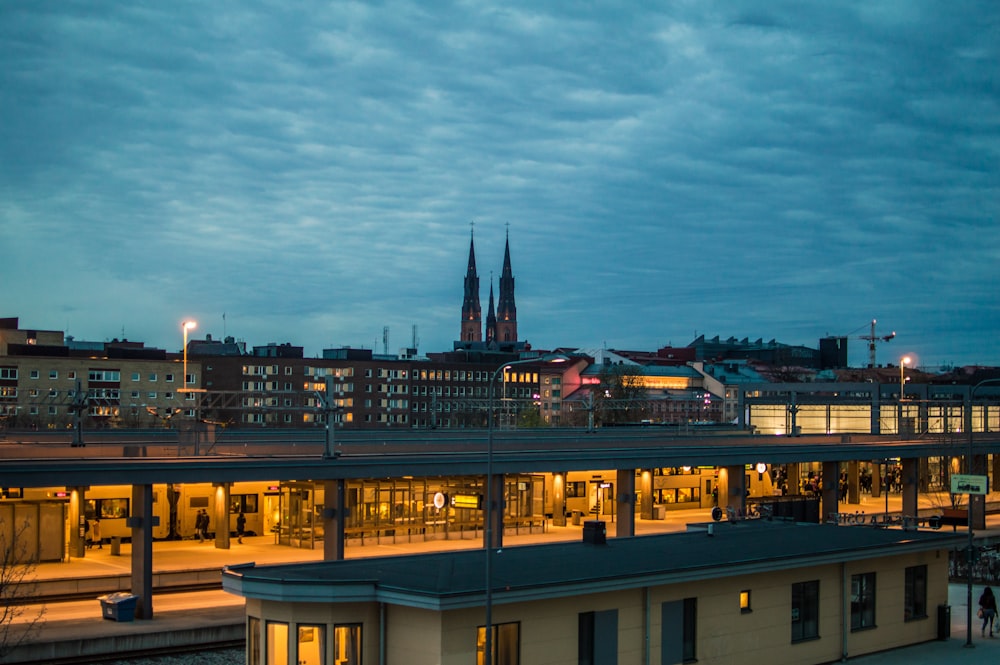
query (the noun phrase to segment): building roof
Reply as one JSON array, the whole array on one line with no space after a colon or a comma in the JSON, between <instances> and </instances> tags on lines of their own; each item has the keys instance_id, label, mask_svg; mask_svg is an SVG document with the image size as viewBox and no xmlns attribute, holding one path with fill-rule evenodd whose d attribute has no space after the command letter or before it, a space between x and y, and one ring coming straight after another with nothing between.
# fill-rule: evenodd
<instances>
[{"instance_id":1,"label":"building roof","mask_svg":"<svg viewBox=\"0 0 1000 665\"><path fill-rule=\"evenodd\" d=\"M637 365L630 362L619 364L604 364L594 363L585 368L580 374L587 376L599 376L610 369L625 368L628 373L637 376L662 377L679 377L695 379L702 377L695 369L687 365Z\"/></svg>"},{"instance_id":2,"label":"building roof","mask_svg":"<svg viewBox=\"0 0 1000 665\"><path fill-rule=\"evenodd\" d=\"M493 603L510 603L725 577L960 546L966 535L938 531L883 529L865 526L837 526L752 520L734 523L713 523L711 536L707 526L683 533L608 539L606 544L567 542L509 548L492 552ZM249 598L295 602L381 602L438 610L483 606L485 549L413 555L354 559L303 564L255 566L251 564L228 567L223 573L223 587L229 592Z\"/></svg>"},{"instance_id":3,"label":"building roof","mask_svg":"<svg viewBox=\"0 0 1000 665\"><path fill-rule=\"evenodd\" d=\"M704 363L703 369L706 374L714 378L724 385L731 385L749 383L766 383L765 377L759 372L747 360L735 359L721 362Z\"/></svg>"}]
</instances>

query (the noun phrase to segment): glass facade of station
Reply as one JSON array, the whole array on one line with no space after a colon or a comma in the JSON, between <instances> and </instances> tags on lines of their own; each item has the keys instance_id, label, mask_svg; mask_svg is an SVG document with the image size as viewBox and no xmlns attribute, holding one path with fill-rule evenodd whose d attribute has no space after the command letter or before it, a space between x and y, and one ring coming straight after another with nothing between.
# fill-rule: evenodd
<instances>
[{"instance_id":1,"label":"glass facade of station","mask_svg":"<svg viewBox=\"0 0 1000 665\"><path fill-rule=\"evenodd\" d=\"M763 435L873 433L873 421L881 434L932 434L941 435L962 433L966 431L964 407L960 404L903 403L897 404L886 404L874 407L870 404L798 404L791 410L787 404L752 404L747 407L747 424ZM1000 431L1000 409L974 405L971 410L973 433Z\"/></svg>"},{"instance_id":2,"label":"glass facade of station","mask_svg":"<svg viewBox=\"0 0 1000 665\"><path fill-rule=\"evenodd\" d=\"M482 509L485 493L482 476L457 477L365 479L347 482L345 490L346 516L344 525L347 541L379 544L438 539L480 538L483 527ZM302 482L286 482L280 484L276 531L278 544L309 549L323 545L322 511L325 504L324 483ZM544 527L545 479L544 475L506 475L505 480L504 523L511 532L541 531Z\"/></svg>"}]
</instances>

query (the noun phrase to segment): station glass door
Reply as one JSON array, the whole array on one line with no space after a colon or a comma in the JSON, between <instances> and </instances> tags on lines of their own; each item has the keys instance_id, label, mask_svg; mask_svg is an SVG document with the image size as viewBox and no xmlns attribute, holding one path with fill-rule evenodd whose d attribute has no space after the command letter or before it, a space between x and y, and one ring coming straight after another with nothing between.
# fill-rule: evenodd
<instances>
[{"instance_id":1,"label":"station glass door","mask_svg":"<svg viewBox=\"0 0 1000 665\"><path fill-rule=\"evenodd\" d=\"M323 529L320 515L323 503L321 494L313 483L290 482L281 484L280 489L279 510L281 516L278 533L278 544L312 550L317 543L323 544Z\"/></svg>"}]
</instances>

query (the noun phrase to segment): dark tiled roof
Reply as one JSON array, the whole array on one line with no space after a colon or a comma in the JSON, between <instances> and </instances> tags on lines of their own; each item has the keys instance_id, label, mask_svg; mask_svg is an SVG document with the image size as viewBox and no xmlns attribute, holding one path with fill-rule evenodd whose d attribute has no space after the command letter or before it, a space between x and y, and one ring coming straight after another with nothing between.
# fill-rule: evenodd
<instances>
[{"instance_id":1,"label":"dark tiled roof","mask_svg":"<svg viewBox=\"0 0 1000 665\"><path fill-rule=\"evenodd\" d=\"M907 531L857 526L798 524L754 520L734 524L722 522L713 525L714 535L709 536L704 529L667 535L608 539L605 545L571 542L508 548L492 553L494 595L498 598L556 597L592 591L633 588L653 583L669 583L712 578L957 546L965 542L965 535L936 531ZM379 599L422 606L459 607L482 604L485 552L478 550L233 569L226 573L228 589L249 597L307 598L300 592L307 587L310 600L332 602L347 600L342 589L366 587ZM298 588L296 593L276 592L279 586Z\"/></svg>"}]
</instances>

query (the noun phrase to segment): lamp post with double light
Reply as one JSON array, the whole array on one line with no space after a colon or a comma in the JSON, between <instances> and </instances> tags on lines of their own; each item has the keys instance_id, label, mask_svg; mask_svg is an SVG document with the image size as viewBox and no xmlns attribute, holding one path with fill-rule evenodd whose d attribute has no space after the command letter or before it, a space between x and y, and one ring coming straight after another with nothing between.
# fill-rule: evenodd
<instances>
[{"instance_id":1,"label":"lamp post with double light","mask_svg":"<svg viewBox=\"0 0 1000 665\"><path fill-rule=\"evenodd\" d=\"M187 320L182 323L183 339L183 386L179 392L188 392L188 377L187 368L188 346L188 331L196 328L197 324L194 320Z\"/></svg>"},{"instance_id":2,"label":"lamp post with double light","mask_svg":"<svg viewBox=\"0 0 1000 665\"><path fill-rule=\"evenodd\" d=\"M911 358L908 356L903 356L900 361L900 392L899 397L900 401L903 401L905 397L905 375L904 373L905 367L911 363Z\"/></svg>"},{"instance_id":3,"label":"lamp post with double light","mask_svg":"<svg viewBox=\"0 0 1000 665\"><path fill-rule=\"evenodd\" d=\"M493 526L500 506L494 506L493 495L493 459L495 400L495 390L497 379L510 368L519 365L556 363L565 362L568 358L559 354L548 354L540 357L513 361L502 365L495 370L490 379L488 388L486 481L485 504L483 508L484 520L485 562L484 570L485 610L484 665L492 665L493 660L492 585Z\"/></svg>"},{"instance_id":4,"label":"lamp post with double light","mask_svg":"<svg viewBox=\"0 0 1000 665\"><path fill-rule=\"evenodd\" d=\"M910 356L904 356L900 358L899 366L900 372L899 395L897 413L897 434L901 436L904 434L904 417L906 413L904 403L906 399L905 394L905 386L906 380L905 373L905 369L912 361Z\"/></svg>"}]
</instances>

